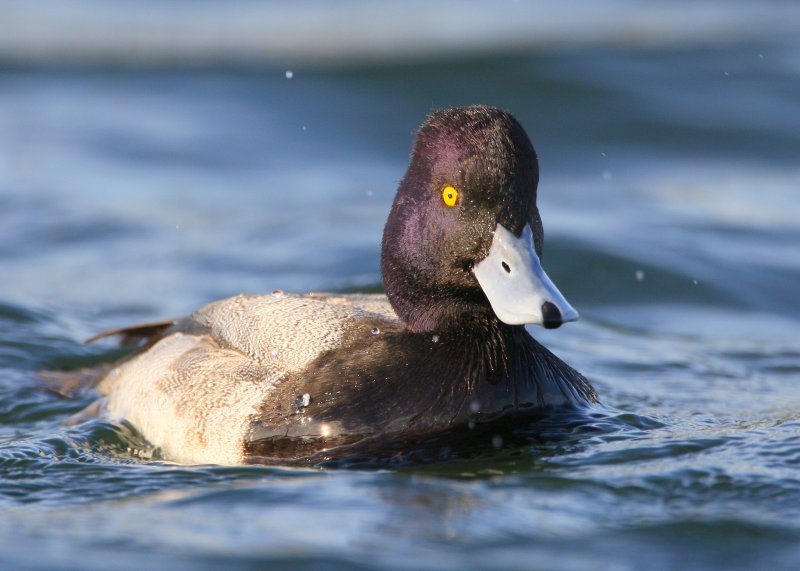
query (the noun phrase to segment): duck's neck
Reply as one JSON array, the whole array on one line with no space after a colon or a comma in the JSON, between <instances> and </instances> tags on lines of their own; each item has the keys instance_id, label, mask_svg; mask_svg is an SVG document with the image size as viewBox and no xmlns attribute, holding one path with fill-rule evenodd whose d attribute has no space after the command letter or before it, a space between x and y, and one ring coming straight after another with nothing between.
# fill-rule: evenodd
<instances>
[{"instance_id":1,"label":"duck's neck","mask_svg":"<svg viewBox=\"0 0 800 571\"><path fill-rule=\"evenodd\" d=\"M459 355L453 355L453 360L459 363L461 369L459 378L467 380L466 393L478 395L480 401L499 399L507 402L510 396L514 406L541 406L572 404L585 404L597 401L597 395L587 379L535 340L523 326L513 326L502 323L493 314L488 318L483 315L464 316L458 324L442 334L458 338Z\"/></svg>"},{"instance_id":2,"label":"duck's neck","mask_svg":"<svg viewBox=\"0 0 800 571\"><path fill-rule=\"evenodd\" d=\"M436 282L421 271L411 273L404 271L406 260L397 261L393 253L384 248L382 259L382 272L384 288L392 308L410 331L422 333L434 333L467 325L480 325L479 330L489 332L494 329L492 322L497 320L485 295L477 288L473 290L462 289L457 291L447 290L430 286Z\"/></svg>"},{"instance_id":3,"label":"duck's neck","mask_svg":"<svg viewBox=\"0 0 800 571\"><path fill-rule=\"evenodd\" d=\"M427 332L434 333L451 330L477 327L479 331L490 337L498 335L499 331L491 309L488 305L486 307L466 301L462 298L443 297L439 298L423 294L424 300L403 295L388 295L391 304L398 316L410 331L423 333Z\"/></svg>"},{"instance_id":4,"label":"duck's neck","mask_svg":"<svg viewBox=\"0 0 800 571\"><path fill-rule=\"evenodd\" d=\"M442 326L440 330L445 337L457 339L457 346L463 353L456 358L464 366L463 378L468 379L473 383L482 378L491 385L499 384L504 379L508 381L513 377L512 364L510 356L523 337L531 338L522 326L509 326L502 323L492 314L463 314L457 319Z\"/></svg>"}]
</instances>

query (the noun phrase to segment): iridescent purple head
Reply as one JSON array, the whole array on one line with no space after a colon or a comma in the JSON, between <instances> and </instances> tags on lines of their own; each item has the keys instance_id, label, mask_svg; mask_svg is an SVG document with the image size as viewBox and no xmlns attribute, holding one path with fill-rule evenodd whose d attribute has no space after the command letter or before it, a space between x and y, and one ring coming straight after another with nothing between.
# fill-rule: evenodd
<instances>
[{"instance_id":1,"label":"iridescent purple head","mask_svg":"<svg viewBox=\"0 0 800 571\"><path fill-rule=\"evenodd\" d=\"M441 330L476 315L512 324L536 323L557 328L562 322L576 319L577 315L542 271L540 261L543 239L542 227L536 203L538 164L534 148L520 123L509 113L493 107L477 105L440 110L431 114L419 129L408 169L400 184L384 231L381 262L385 290L396 313L412 331Z\"/></svg>"}]
</instances>

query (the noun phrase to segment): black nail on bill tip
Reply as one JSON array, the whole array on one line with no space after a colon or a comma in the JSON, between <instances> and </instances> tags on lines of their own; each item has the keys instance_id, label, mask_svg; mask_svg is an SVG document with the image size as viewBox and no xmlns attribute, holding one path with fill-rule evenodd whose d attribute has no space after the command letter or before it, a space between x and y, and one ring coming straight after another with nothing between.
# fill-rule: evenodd
<instances>
[{"instance_id":1,"label":"black nail on bill tip","mask_svg":"<svg viewBox=\"0 0 800 571\"><path fill-rule=\"evenodd\" d=\"M543 317L543 326L547 329L554 329L559 327L563 322L562 316L560 311L553 303L548 301L543 304L541 308Z\"/></svg>"}]
</instances>

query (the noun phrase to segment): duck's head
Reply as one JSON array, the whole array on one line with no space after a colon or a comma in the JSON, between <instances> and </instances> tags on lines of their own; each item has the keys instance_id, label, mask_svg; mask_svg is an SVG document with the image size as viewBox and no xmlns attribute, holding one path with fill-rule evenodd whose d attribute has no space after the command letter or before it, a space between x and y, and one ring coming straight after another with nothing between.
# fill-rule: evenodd
<instances>
[{"instance_id":1,"label":"duck's head","mask_svg":"<svg viewBox=\"0 0 800 571\"><path fill-rule=\"evenodd\" d=\"M432 113L419 129L408 169L399 186L383 235L381 266L385 289L395 311L413 332L443 329L470 316L484 314L510 325L539 324L551 329L577 319L577 314L546 275L541 265L543 230L536 203L538 164L534 148L519 122L507 112L490 106L478 105L441 110Z\"/></svg>"}]
</instances>

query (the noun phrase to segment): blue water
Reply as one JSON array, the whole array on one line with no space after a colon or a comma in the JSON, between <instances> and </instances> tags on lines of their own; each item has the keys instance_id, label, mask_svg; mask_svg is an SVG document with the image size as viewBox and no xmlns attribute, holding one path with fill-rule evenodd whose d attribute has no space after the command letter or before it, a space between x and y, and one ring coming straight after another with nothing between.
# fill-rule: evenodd
<instances>
[{"instance_id":1,"label":"blue water","mask_svg":"<svg viewBox=\"0 0 800 571\"><path fill-rule=\"evenodd\" d=\"M83 0L65 8L56 2L0 4L0 567L7 569L276 568L307 569L800 569L800 16L792 2L552 3L376 5L351 1L336 10L321 2L297 8L288 3L117 3ZM539 425L540 443L488 448L473 458L389 469L180 466L159 459L132 427L97 420L73 426L64 421L94 400L90 394L66 400L43 389L36 372L110 361L121 355L110 341L84 347L80 341L105 328L185 314L211 300L241 292L374 289L377 285L380 235L417 126L432 107L479 102L505 106L523 122L539 153L542 173L538 198L546 232L544 266L582 318L554 332L531 328L532 334L593 381L603 400L587 423Z\"/></svg>"}]
</instances>

